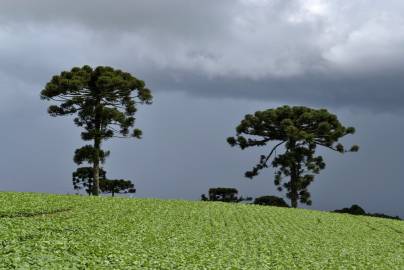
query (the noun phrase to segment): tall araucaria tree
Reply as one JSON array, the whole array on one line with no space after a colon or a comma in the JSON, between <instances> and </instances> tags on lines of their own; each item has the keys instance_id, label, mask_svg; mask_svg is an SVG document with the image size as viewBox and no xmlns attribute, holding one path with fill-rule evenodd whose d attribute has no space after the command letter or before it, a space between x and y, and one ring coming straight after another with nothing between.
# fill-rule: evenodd
<instances>
[{"instance_id":1,"label":"tall araucaria tree","mask_svg":"<svg viewBox=\"0 0 404 270\"><path fill-rule=\"evenodd\" d=\"M49 106L48 113L52 116L56 116L75 115L74 122L77 126L82 127L84 130L81 134L82 139L86 141L92 141L93 145L87 145L75 151L74 161L78 164L85 162L92 164L94 176L94 195L99 195L100 189L99 185L100 163L103 163L110 152L101 149L102 142L111 138L127 138L132 137L137 138L141 138L142 133L140 129L134 128L135 120L134 116L137 110L137 104L151 104L152 100L152 96L150 90L145 87L144 81L137 79L129 73L109 67L100 66L94 69L89 66L75 67L69 71L64 71L52 77L51 81L47 83L45 87L41 92L41 98L47 100L54 101L59 104Z\"/></svg>"},{"instance_id":2,"label":"tall araucaria tree","mask_svg":"<svg viewBox=\"0 0 404 270\"><path fill-rule=\"evenodd\" d=\"M308 187L314 179L315 175L325 168L325 163L322 156L316 154L316 149L318 145L341 153L358 151L359 147L355 145L347 150L338 140L348 134L354 134L355 130L353 127L344 127L339 121L336 115L331 114L325 109L315 109L299 106L293 107L287 106L283 106L274 109L270 109L263 111L257 111L254 115L248 114L236 128L236 137L228 137L227 142L232 146L237 146L243 149L250 147L259 146L263 147L270 143L274 143L266 155L261 155L258 164L249 171L245 172L245 176L251 179L259 174L261 170L268 167L268 163L272 157L272 165L275 169L275 178L274 182L279 191L286 189L286 195L291 201L291 205L296 208L299 202L310 205L312 202ZM289 181L283 182L283 178L289 178Z\"/></svg>"}]
</instances>

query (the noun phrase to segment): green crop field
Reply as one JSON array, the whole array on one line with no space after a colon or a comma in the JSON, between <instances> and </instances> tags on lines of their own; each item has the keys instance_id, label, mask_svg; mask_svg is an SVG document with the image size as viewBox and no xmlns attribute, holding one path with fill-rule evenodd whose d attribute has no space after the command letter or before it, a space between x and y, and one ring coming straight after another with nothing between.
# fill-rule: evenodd
<instances>
[{"instance_id":1,"label":"green crop field","mask_svg":"<svg viewBox=\"0 0 404 270\"><path fill-rule=\"evenodd\" d=\"M315 211L237 204L167 200L72 196L25 193L0 193L0 269L272 269L404 269L404 222L400 221Z\"/></svg>"}]
</instances>

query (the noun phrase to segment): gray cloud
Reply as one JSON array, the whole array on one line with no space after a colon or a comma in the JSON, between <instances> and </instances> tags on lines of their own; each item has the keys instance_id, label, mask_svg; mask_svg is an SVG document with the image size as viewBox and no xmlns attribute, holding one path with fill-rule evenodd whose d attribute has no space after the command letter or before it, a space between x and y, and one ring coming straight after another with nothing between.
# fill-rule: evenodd
<instances>
[{"instance_id":1,"label":"gray cloud","mask_svg":"<svg viewBox=\"0 0 404 270\"><path fill-rule=\"evenodd\" d=\"M156 86L156 90L180 89L196 94L274 99L287 101L291 98L302 103L329 104L368 107L375 105L381 110L400 109L400 103L404 102L402 91L404 66L404 25L402 15L404 3L397 0L386 3L374 0L349 2L340 0L329 1L309 0L291 1L267 0L211 1L128 1L87 1L75 2L43 0L33 1L10 1L2 1L0 37L0 70L4 73L43 84L45 79L55 72L80 64L114 64L143 76Z\"/></svg>"}]
</instances>

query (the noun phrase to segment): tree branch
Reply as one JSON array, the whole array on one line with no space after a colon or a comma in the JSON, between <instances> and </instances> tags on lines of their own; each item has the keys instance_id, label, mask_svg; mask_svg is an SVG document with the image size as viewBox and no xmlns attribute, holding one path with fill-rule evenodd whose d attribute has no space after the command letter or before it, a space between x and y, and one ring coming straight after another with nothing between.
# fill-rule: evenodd
<instances>
[{"instance_id":1,"label":"tree branch","mask_svg":"<svg viewBox=\"0 0 404 270\"><path fill-rule=\"evenodd\" d=\"M330 149L337 152L341 152L339 151L335 148L334 148L331 146L329 146L317 141L314 141L316 144Z\"/></svg>"},{"instance_id":2,"label":"tree branch","mask_svg":"<svg viewBox=\"0 0 404 270\"><path fill-rule=\"evenodd\" d=\"M266 165L266 164L271 156L273 154L277 147L278 147L287 141L283 141L274 146L269 154L266 158L264 163L262 164L265 165Z\"/></svg>"}]
</instances>

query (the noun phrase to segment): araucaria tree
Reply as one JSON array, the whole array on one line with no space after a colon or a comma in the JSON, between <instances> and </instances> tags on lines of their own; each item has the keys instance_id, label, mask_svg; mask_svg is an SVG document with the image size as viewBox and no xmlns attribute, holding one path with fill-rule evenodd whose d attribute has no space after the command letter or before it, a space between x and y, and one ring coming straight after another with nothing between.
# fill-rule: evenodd
<instances>
[{"instance_id":1,"label":"araucaria tree","mask_svg":"<svg viewBox=\"0 0 404 270\"><path fill-rule=\"evenodd\" d=\"M108 139L116 137L123 138L127 138L131 137L140 138L142 134L141 130L134 129L136 108L136 104L151 104L152 100L152 96L150 90L145 87L145 83L126 72L108 67L101 66L94 69L88 66L74 68L69 71L64 71L52 78L41 92L41 98L47 100L58 102L58 104L51 105L48 109L48 113L52 116L56 116L75 115L74 122L77 126L82 127L84 130L81 134L82 139L86 141L92 141L93 145L87 145L75 151L74 161L78 164L85 162L92 164L94 177L94 195L99 195L100 189L99 183L100 163L103 163L110 152L101 149L102 142Z\"/></svg>"},{"instance_id":2,"label":"araucaria tree","mask_svg":"<svg viewBox=\"0 0 404 270\"><path fill-rule=\"evenodd\" d=\"M262 111L258 111L253 115L247 114L236 129L236 137L231 137L227 139L228 143L232 146L237 146L243 149L250 147L258 146L262 147L272 143L270 150L266 155L261 155L258 164L249 171L245 172L245 177L252 178L258 175L261 170L268 167L268 163L272 156L272 165L275 169L275 178L274 182L280 192L286 188L288 198L290 198L292 207L297 207L299 201L302 203L310 205L312 203L308 187L313 180L315 175L325 168L325 163L321 155L316 155L316 149L318 145L341 153L358 151L359 147L355 145L347 150L338 140L348 134L353 134L356 130L352 127L344 127L339 121L336 115L331 114L325 109L315 109L299 106L293 107L287 106L283 106L278 108ZM289 181L283 181L284 178L289 178Z\"/></svg>"}]
</instances>

